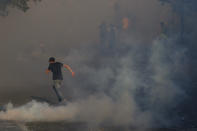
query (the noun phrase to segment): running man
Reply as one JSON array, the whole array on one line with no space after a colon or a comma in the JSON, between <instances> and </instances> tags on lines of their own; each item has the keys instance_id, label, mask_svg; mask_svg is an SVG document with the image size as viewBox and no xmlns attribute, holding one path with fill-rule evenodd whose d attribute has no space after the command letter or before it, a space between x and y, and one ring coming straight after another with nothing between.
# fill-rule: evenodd
<instances>
[{"instance_id":1,"label":"running man","mask_svg":"<svg viewBox=\"0 0 197 131\"><path fill-rule=\"evenodd\" d=\"M72 74L73 77L75 74L69 66L65 64L59 63L61 62L56 62L54 57L50 57L49 60L49 66L47 70L46 69L46 74L50 74L48 73L51 72L53 73L53 88L57 96L59 102L63 101L63 99L64 99L62 94L60 90L63 78L62 71L62 69L63 67L69 70Z\"/></svg>"}]
</instances>

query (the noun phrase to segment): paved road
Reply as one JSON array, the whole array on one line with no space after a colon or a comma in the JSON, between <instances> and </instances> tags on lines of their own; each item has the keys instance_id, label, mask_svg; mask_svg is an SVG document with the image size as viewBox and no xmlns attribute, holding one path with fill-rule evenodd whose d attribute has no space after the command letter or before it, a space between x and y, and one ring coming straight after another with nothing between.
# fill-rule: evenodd
<instances>
[{"instance_id":1,"label":"paved road","mask_svg":"<svg viewBox=\"0 0 197 131\"><path fill-rule=\"evenodd\" d=\"M86 124L78 122L74 123L68 122L41 122L27 123L9 122L4 121L0 121L0 131L141 131L141 130L136 130L131 128L119 127L106 126L102 127L93 127L89 126ZM142 131L196 131L197 131L197 128L178 129L176 129L163 128L157 129L153 128L151 129L147 129Z\"/></svg>"}]
</instances>

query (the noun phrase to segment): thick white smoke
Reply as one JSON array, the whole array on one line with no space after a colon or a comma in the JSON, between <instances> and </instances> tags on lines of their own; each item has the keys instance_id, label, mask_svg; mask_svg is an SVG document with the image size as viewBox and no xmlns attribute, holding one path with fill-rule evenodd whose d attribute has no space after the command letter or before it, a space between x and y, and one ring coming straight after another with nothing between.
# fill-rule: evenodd
<instances>
[{"instance_id":1,"label":"thick white smoke","mask_svg":"<svg viewBox=\"0 0 197 131\"><path fill-rule=\"evenodd\" d=\"M172 39L166 40L156 40L151 44L147 46L143 44L132 42L128 39L125 43L128 43L127 52L122 53L125 55L117 55L116 53L108 55L99 54L94 48L80 48L70 52L65 58L64 61L71 63L76 72L76 78L74 79L69 77L65 78L66 89L72 90L73 101L64 106L53 106L46 103L43 103L32 101L24 105L17 107L8 106L7 111L5 112L0 112L0 120L28 121L80 121L95 124L109 123L115 125L129 125L145 127L153 126L155 121L161 124L168 124L168 120L166 116L169 110L177 105L177 97L183 93L179 87L173 79L180 68L180 61L184 54L184 50L178 48L174 49L176 47L176 41Z\"/></svg>"}]
</instances>

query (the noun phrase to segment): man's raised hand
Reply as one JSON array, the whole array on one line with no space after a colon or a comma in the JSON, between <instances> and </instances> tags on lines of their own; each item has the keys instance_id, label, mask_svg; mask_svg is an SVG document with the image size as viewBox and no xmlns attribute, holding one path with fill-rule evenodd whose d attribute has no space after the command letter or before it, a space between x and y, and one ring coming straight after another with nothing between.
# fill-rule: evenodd
<instances>
[{"instance_id":1,"label":"man's raised hand","mask_svg":"<svg viewBox=\"0 0 197 131\"><path fill-rule=\"evenodd\" d=\"M75 75L75 72L72 72L72 77L76 76Z\"/></svg>"}]
</instances>

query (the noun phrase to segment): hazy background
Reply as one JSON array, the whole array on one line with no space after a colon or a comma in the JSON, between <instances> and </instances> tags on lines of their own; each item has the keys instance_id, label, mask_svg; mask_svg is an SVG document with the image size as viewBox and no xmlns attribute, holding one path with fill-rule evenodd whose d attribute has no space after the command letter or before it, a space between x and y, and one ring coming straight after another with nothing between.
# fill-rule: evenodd
<instances>
[{"instance_id":1,"label":"hazy background","mask_svg":"<svg viewBox=\"0 0 197 131\"><path fill-rule=\"evenodd\" d=\"M11 101L15 103L21 103L28 102L32 96L40 96L54 101L56 98L51 88L51 76L45 75L45 70L48 66L48 58L53 55L59 61L71 66L76 73L76 75L73 79L67 70L64 74L65 78L63 91L67 99L71 100L71 103L67 106L55 108L45 104L31 102L18 108L10 108L9 112L4 113L0 113L0 119L36 121L80 120L96 124L105 123L110 123L123 125L148 126L159 126L157 125L169 126L175 124L182 124L184 119L187 117L183 112L192 112L189 116L196 116L191 109L197 109L191 106L194 99L195 84L196 69L192 68L196 66L196 43L195 8L189 11L190 5L187 6L184 16L188 16L183 25L181 5L178 1L162 5L158 0L60 0L43 0L37 3L29 2L30 8L25 13L15 8L8 7L9 12L8 16L0 17L0 40L1 44L0 53L1 64L0 73L0 102L5 103ZM109 25L115 25L116 41L112 48L102 48L99 28L103 22ZM124 24L122 24L125 18L129 20L127 29L123 29ZM38 111L43 111L44 116L37 116L31 115ZM188 110L182 106L187 103ZM161 22L167 27L161 28ZM49 114L52 116L48 119ZM46 111L42 109L50 109Z\"/></svg>"},{"instance_id":2,"label":"hazy background","mask_svg":"<svg viewBox=\"0 0 197 131\"><path fill-rule=\"evenodd\" d=\"M15 97L16 91L21 94L27 95L26 92L31 93L36 90L36 94L41 93L40 90L45 90L44 92L48 91L47 87L48 85L48 79L44 72L48 65L47 61L49 56L65 57L62 53L66 54L69 49L89 44L93 46L99 44L99 24L104 21L113 23L116 19L115 12L112 4L119 1L111 0L87 0L83 1L71 0L59 0L55 1L51 0L44 0L39 3L29 3L31 8L25 13L19 10L10 8L8 17L0 17L1 50L0 48L2 65L0 70L1 80L1 97L5 97L11 93L11 97ZM136 30L135 34L138 40L143 41L151 40L154 35L159 31L160 17L165 18L162 13L167 11L162 7L158 1L154 0L149 1L143 0L134 0L130 1L124 0L120 2L120 19L130 13L136 22L132 25Z\"/></svg>"}]
</instances>

